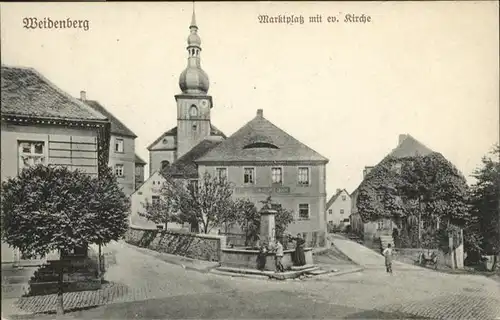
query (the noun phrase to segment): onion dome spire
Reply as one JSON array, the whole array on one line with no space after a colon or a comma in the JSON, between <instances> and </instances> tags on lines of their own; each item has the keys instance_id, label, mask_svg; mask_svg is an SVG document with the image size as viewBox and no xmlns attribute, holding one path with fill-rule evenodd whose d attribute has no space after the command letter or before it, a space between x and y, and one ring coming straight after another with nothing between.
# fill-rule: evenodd
<instances>
[{"instance_id":1,"label":"onion dome spire","mask_svg":"<svg viewBox=\"0 0 500 320\"><path fill-rule=\"evenodd\" d=\"M180 88L184 94L207 94L209 87L209 79L207 74L202 70L200 58L201 46L201 39L198 34L198 27L196 21L196 17L193 3L193 10L191 22L189 29L190 29L190 34L187 39L188 63L186 69L180 74L179 83Z\"/></svg>"}]
</instances>

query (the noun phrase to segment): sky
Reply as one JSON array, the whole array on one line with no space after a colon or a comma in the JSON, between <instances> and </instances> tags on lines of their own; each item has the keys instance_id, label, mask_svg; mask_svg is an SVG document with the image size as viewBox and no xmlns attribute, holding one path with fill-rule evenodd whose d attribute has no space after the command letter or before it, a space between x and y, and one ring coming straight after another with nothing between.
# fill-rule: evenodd
<instances>
[{"instance_id":1,"label":"sky","mask_svg":"<svg viewBox=\"0 0 500 320\"><path fill-rule=\"evenodd\" d=\"M469 176L480 163L482 158L499 140L499 64L498 1L445 2L204 2L195 4L196 16L202 42L201 63L210 78L209 94L213 96L212 123L229 136L254 117L258 108L264 110L264 117L327 158L327 191L329 197L339 187L351 192L360 184L364 166L375 165L398 144L398 134L409 134L430 148L443 154L472 182ZM176 103L173 96L180 93L178 80L187 63L186 43L193 6L190 2L60 3L1 3L1 64L35 68L59 87L75 97L84 89L88 99L97 100L136 133L136 151L145 161L149 160L147 146L163 133L176 125ZM23 29L23 19L30 17L60 19L80 19L89 21L89 29ZM277 16L303 15L305 24L259 23L259 15ZM371 16L370 23L343 23L346 14ZM322 15L322 23L308 23L309 16ZM340 18L341 22L328 23L327 16Z\"/></svg>"}]
</instances>

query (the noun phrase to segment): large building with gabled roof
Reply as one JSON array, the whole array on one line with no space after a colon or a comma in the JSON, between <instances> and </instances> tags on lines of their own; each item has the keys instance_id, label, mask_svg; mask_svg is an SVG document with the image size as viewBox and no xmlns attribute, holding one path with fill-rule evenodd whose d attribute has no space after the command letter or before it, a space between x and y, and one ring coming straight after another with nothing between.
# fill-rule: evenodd
<instances>
[{"instance_id":1,"label":"large building with gabled roof","mask_svg":"<svg viewBox=\"0 0 500 320\"><path fill-rule=\"evenodd\" d=\"M435 152L409 134L400 134L398 138L398 145L378 163L381 163L389 157L399 159L417 156L426 156ZM390 219L383 218L376 221L371 221L363 223L363 230L357 230L364 233L365 240L368 241L382 237L390 237L394 228L396 227L395 223ZM357 202L359 186L351 193L351 218L359 216L359 214L357 207ZM374 166L366 166L363 171L363 179L360 183L360 185L365 178L376 165Z\"/></svg>"},{"instance_id":2,"label":"large building with gabled roof","mask_svg":"<svg viewBox=\"0 0 500 320\"><path fill-rule=\"evenodd\" d=\"M106 116L65 92L59 88L35 69L1 65L1 177L2 181L17 175L25 168L36 164L55 165L64 166L74 170L79 170L95 177L103 167L108 166L110 130L110 123ZM42 262L23 260L19 251L12 248L2 242L2 263L11 262L22 265ZM51 253L52 258L58 257L56 253Z\"/></svg>"},{"instance_id":3,"label":"large building with gabled roof","mask_svg":"<svg viewBox=\"0 0 500 320\"><path fill-rule=\"evenodd\" d=\"M250 199L259 209L263 200L270 195L274 201L283 207L294 212L294 222L288 227L287 231L294 234L303 233L323 232L326 228L325 208L326 200L326 165L329 160L299 141L264 117L263 110L259 108L255 117L232 135L195 161L200 172L208 172L214 176L223 176L234 185L234 198Z\"/></svg>"}]
</instances>

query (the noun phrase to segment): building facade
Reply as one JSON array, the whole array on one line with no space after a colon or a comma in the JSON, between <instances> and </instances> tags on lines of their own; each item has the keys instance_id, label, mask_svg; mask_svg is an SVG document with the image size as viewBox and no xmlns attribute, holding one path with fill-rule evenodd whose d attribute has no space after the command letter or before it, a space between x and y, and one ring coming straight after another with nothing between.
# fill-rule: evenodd
<instances>
[{"instance_id":1,"label":"building facade","mask_svg":"<svg viewBox=\"0 0 500 320\"><path fill-rule=\"evenodd\" d=\"M106 116L109 120L111 124L111 136L109 152L109 164L116 176L118 182L125 194L129 196L135 191L136 187L135 179L136 175L136 164L135 143L136 135L121 121L110 112L101 104L97 101L93 100L88 100L85 91L81 91L80 96L80 100L96 111Z\"/></svg>"},{"instance_id":2,"label":"building facade","mask_svg":"<svg viewBox=\"0 0 500 320\"><path fill-rule=\"evenodd\" d=\"M97 176L100 166L107 165L107 154L101 150L109 149L109 136L110 124L105 116L61 90L34 69L28 68L1 66L2 83L1 106L1 177L2 181L16 176L25 168L36 164L59 165L82 171ZM2 243L2 262L10 262L16 259L16 251L9 248L6 244Z\"/></svg>"},{"instance_id":3,"label":"building facade","mask_svg":"<svg viewBox=\"0 0 500 320\"><path fill-rule=\"evenodd\" d=\"M262 206L261 202L271 195L273 201L280 204L283 208L293 211L295 221L289 225L287 232L294 234L301 232L326 231L325 211L326 197L326 165L328 160L274 125L263 116L263 110L259 109L255 118L249 122L235 133L195 161L198 165L200 174L207 172L214 176L224 176L234 187L233 198L248 199L255 203L258 209Z\"/></svg>"},{"instance_id":4,"label":"building facade","mask_svg":"<svg viewBox=\"0 0 500 320\"><path fill-rule=\"evenodd\" d=\"M348 225L352 207L350 194L344 189L337 189L335 194L330 198L326 205L326 214L327 224L336 227Z\"/></svg>"},{"instance_id":5,"label":"building facade","mask_svg":"<svg viewBox=\"0 0 500 320\"><path fill-rule=\"evenodd\" d=\"M144 183L145 179L145 168L146 162L136 154L135 157L135 186L134 191L136 190Z\"/></svg>"}]
</instances>

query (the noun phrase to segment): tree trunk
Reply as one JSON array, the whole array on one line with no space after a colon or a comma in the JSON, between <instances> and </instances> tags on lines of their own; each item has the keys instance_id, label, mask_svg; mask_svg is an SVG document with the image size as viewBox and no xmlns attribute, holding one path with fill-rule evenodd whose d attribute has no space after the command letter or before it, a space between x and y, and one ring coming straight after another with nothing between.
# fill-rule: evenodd
<instances>
[{"instance_id":1,"label":"tree trunk","mask_svg":"<svg viewBox=\"0 0 500 320\"><path fill-rule=\"evenodd\" d=\"M422 196L420 196L419 201L419 207L418 224L418 246L420 249L421 245L421 231L422 233L421 227L421 223L422 205Z\"/></svg>"},{"instance_id":2,"label":"tree trunk","mask_svg":"<svg viewBox=\"0 0 500 320\"><path fill-rule=\"evenodd\" d=\"M64 315L63 296L63 279L64 271L62 255L60 258L58 270L59 274L58 281L58 292L56 304L56 312L58 316L60 316Z\"/></svg>"},{"instance_id":3,"label":"tree trunk","mask_svg":"<svg viewBox=\"0 0 500 320\"><path fill-rule=\"evenodd\" d=\"M101 277L101 273L103 270L101 268L101 256L102 258L101 249L101 243L99 243L98 248L98 256L97 263L98 261L97 275L99 279Z\"/></svg>"},{"instance_id":4,"label":"tree trunk","mask_svg":"<svg viewBox=\"0 0 500 320\"><path fill-rule=\"evenodd\" d=\"M493 256L493 260L492 271L496 271L497 270L498 258L498 254L496 254Z\"/></svg>"}]
</instances>

